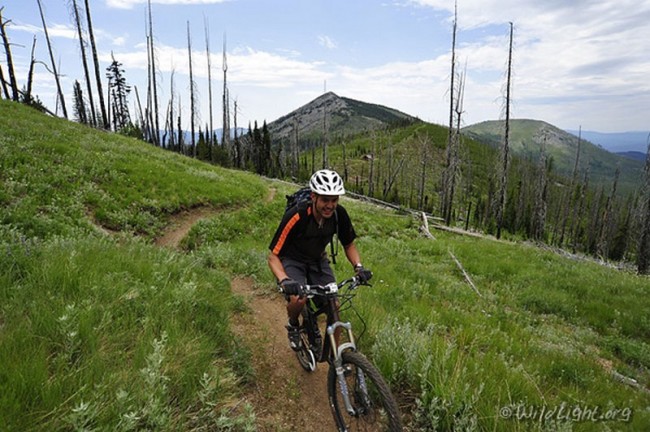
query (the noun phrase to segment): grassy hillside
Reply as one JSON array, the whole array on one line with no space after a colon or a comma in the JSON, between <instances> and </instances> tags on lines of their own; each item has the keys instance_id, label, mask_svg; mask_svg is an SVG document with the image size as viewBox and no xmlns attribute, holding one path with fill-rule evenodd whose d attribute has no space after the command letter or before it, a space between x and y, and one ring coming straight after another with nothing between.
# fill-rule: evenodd
<instances>
[{"instance_id":1,"label":"grassy hillside","mask_svg":"<svg viewBox=\"0 0 650 432\"><path fill-rule=\"evenodd\" d=\"M545 148L548 155L553 158L554 171L570 179L574 168L578 142L578 137L563 131L547 123L535 120L517 119L511 121L510 145L513 154L535 161L539 159L541 143L545 141ZM580 168L582 176L588 165L591 182L596 185L604 185L609 187L613 181L617 164L621 171L619 183L620 190L624 193L629 193L635 190L641 183L643 169L643 163L611 153L583 139L581 143ZM489 143L498 148L502 141L504 125L502 121L487 121L463 128L463 132L475 139Z\"/></svg>"},{"instance_id":2,"label":"grassy hillside","mask_svg":"<svg viewBox=\"0 0 650 432\"><path fill-rule=\"evenodd\" d=\"M47 117L6 101L0 101L0 426L2 431L101 430L252 430L256 409L231 403L254 381L247 348L233 341L227 317L245 307L230 291L229 281L235 274L253 277L260 292L274 292L273 281L266 265L266 248L284 207L284 195L294 188L244 173L215 168L138 142ZM419 221L407 215L343 199L355 222L364 264L375 271L373 288L360 292L356 304L367 325L359 346L381 369L400 399L410 430L644 430L650 423L650 319L650 280L588 262L573 261L528 245L435 232L435 242L419 234ZM196 206L211 206L221 211L195 225L179 251L155 247L152 241L174 212ZM479 292L472 289L449 253L456 255ZM350 268L341 258L335 269L340 277L348 275ZM346 314L358 330L363 328L357 315ZM269 187L278 190L268 203Z\"/></svg>"},{"instance_id":3,"label":"grassy hillside","mask_svg":"<svg viewBox=\"0 0 650 432\"><path fill-rule=\"evenodd\" d=\"M154 247L150 241L166 223L171 213L196 206L210 206L228 210L262 198L267 188L256 176L230 172L183 158L134 140L97 131L72 123L48 117L17 104L0 100L0 316L0 431L102 430L190 430L196 426L250 424L249 412L230 412L231 401L237 397L239 382L248 376L246 349L233 343L227 322L232 310L242 307L230 292L228 274L205 265L200 258Z\"/></svg>"}]
</instances>

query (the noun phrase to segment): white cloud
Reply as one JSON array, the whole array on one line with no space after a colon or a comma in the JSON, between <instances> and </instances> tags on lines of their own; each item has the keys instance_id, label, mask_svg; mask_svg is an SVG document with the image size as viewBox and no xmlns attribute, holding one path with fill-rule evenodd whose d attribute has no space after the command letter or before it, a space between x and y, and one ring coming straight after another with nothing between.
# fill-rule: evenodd
<instances>
[{"instance_id":1,"label":"white cloud","mask_svg":"<svg viewBox=\"0 0 650 432\"><path fill-rule=\"evenodd\" d=\"M320 45L328 49L336 49L338 46L336 42L331 38L329 36L323 35L319 35L318 37L319 45Z\"/></svg>"},{"instance_id":2,"label":"white cloud","mask_svg":"<svg viewBox=\"0 0 650 432\"><path fill-rule=\"evenodd\" d=\"M185 5L205 5L222 3L233 0L151 0L151 4L170 5L182 6ZM146 5L148 0L107 0L106 3L108 7L122 9L131 9L137 5Z\"/></svg>"}]
</instances>

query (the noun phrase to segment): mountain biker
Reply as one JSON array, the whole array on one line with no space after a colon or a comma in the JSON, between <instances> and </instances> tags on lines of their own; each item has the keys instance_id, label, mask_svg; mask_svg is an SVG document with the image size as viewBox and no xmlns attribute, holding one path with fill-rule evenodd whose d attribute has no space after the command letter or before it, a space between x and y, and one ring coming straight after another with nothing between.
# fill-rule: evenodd
<instances>
[{"instance_id":1,"label":"mountain biker","mask_svg":"<svg viewBox=\"0 0 650 432\"><path fill-rule=\"evenodd\" d=\"M359 253L354 242L356 234L347 211L339 203L339 197L345 194L343 180L335 171L324 169L314 173L310 180L310 200L288 210L283 217L269 246L268 264L286 297L288 321L287 327L290 346L293 350L299 350L299 325L298 318L308 299L302 295L301 286L305 284L325 285L336 280L327 256L326 247L336 233L344 248L345 254L361 281L366 282L373 274L362 266Z\"/></svg>"}]
</instances>

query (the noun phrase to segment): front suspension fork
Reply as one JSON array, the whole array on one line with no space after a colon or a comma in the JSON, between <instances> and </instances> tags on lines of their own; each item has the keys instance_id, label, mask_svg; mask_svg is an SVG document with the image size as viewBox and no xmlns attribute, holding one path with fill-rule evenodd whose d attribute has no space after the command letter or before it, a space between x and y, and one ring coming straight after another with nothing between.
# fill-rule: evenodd
<instances>
[{"instance_id":1,"label":"front suspension fork","mask_svg":"<svg viewBox=\"0 0 650 432\"><path fill-rule=\"evenodd\" d=\"M343 365L342 355L344 351L349 350L356 351L356 347L352 330L351 323L337 322L327 327L327 331L334 354L334 359L333 364L335 368L340 390L345 406L347 412L352 416L356 416L357 412L353 407L350 398L349 390L345 378L345 371ZM336 330L340 327L344 328L347 332L347 339L348 341L338 345L335 335ZM358 378L360 379L360 383L365 389L365 379L361 371L358 371Z\"/></svg>"}]
</instances>

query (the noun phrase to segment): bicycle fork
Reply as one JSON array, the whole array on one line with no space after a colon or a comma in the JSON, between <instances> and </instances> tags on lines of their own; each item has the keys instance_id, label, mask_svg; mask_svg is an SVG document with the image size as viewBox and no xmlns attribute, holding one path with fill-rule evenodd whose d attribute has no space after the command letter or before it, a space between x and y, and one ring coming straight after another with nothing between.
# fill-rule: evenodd
<instances>
[{"instance_id":1,"label":"bicycle fork","mask_svg":"<svg viewBox=\"0 0 650 432\"><path fill-rule=\"evenodd\" d=\"M344 351L348 350L356 351L356 347L351 328L351 323L337 322L327 327L327 333L330 339L331 345L335 354L334 361L334 365L336 372L340 390L345 406L346 410L352 417L358 414L352 405L349 391L345 377L345 370L343 367L342 355ZM341 327L347 330L348 342L337 345L335 334L336 329ZM356 368L357 378L364 394L367 393L364 374L360 369Z\"/></svg>"}]
</instances>

